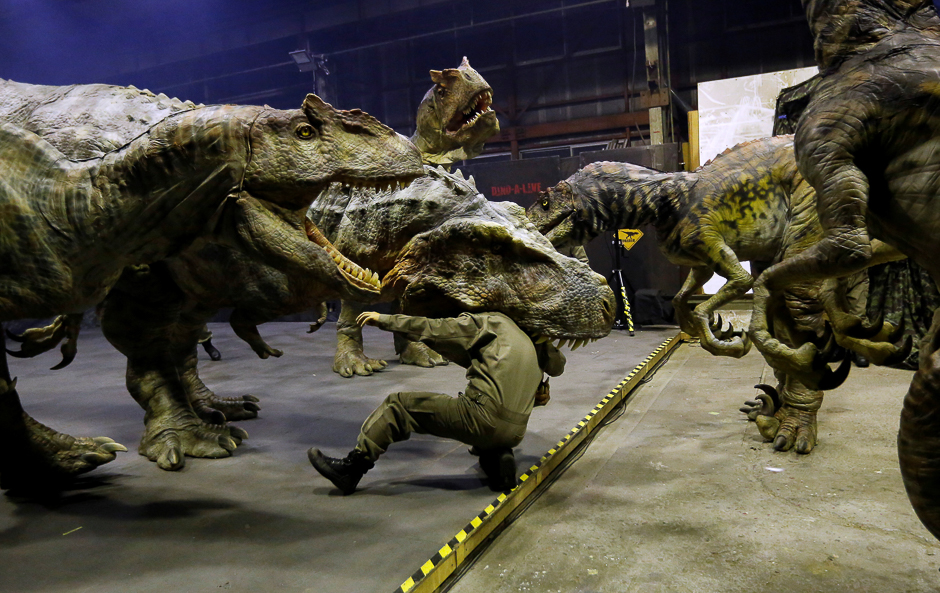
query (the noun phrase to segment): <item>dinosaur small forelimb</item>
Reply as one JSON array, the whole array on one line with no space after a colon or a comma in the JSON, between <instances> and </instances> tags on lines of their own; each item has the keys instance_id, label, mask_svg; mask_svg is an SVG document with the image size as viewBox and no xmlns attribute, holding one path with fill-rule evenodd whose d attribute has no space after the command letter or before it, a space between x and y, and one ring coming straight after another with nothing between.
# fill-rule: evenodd
<instances>
[{"instance_id":1,"label":"dinosaur small forelimb","mask_svg":"<svg viewBox=\"0 0 940 593\"><path fill-rule=\"evenodd\" d=\"M230 325L238 337L245 341L260 358L265 359L272 357L282 357L283 351L273 348L266 343L258 331L257 326L249 320L245 319L245 314L241 309L236 309L232 314L229 321Z\"/></svg>"},{"instance_id":2,"label":"dinosaur small forelimb","mask_svg":"<svg viewBox=\"0 0 940 593\"><path fill-rule=\"evenodd\" d=\"M51 368L57 370L65 367L73 361L77 352L77 339L80 329L82 314L59 315L49 326L28 329L21 334L17 334L7 331L6 334L11 340L22 343L21 349L17 351L7 349L7 353L16 358L31 358L50 350L64 340L60 350L63 356L62 361Z\"/></svg>"},{"instance_id":3,"label":"dinosaur small forelimb","mask_svg":"<svg viewBox=\"0 0 940 593\"><path fill-rule=\"evenodd\" d=\"M866 358L876 365L887 366L898 364L908 357L913 347L913 336L909 335L905 336L901 339L904 330L902 321L897 328L885 323L881 332L871 340L854 338L846 335L840 336L836 334L839 344L844 347Z\"/></svg>"},{"instance_id":4,"label":"dinosaur small forelimb","mask_svg":"<svg viewBox=\"0 0 940 593\"><path fill-rule=\"evenodd\" d=\"M709 322L709 329L714 333L720 332L723 324L723 321L720 314L716 312L714 315L714 322Z\"/></svg>"},{"instance_id":5,"label":"dinosaur small forelimb","mask_svg":"<svg viewBox=\"0 0 940 593\"><path fill-rule=\"evenodd\" d=\"M723 321L719 313L715 313L714 321L701 318L700 313L696 310L694 318L699 329L698 332L702 348L714 355L729 356L739 358L747 354L751 346L751 340L741 332L736 331L730 321L727 329L722 329Z\"/></svg>"},{"instance_id":6,"label":"dinosaur small forelimb","mask_svg":"<svg viewBox=\"0 0 940 593\"><path fill-rule=\"evenodd\" d=\"M844 358L846 354L845 349L839 346L835 333L829 321L825 321L822 335L817 337L813 342L818 351L815 357L816 364L820 361L826 363L840 361Z\"/></svg>"},{"instance_id":7,"label":"dinosaur small forelimb","mask_svg":"<svg viewBox=\"0 0 940 593\"><path fill-rule=\"evenodd\" d=\"M212 361L220 361L222 358L221 352L212 344L211 339L201 342L202 347L209 356Z\"/></svg>"},{"instance_id":8,"label":"dinosaur small forelimb","mask_svg":"<svg viewBox=\"0 0 940 593\"><path fill-rule=\"evenodd\" d=\"M320 329L326 322L328 315L328 310L326 302L319 304L319 317L312 323L310 325L307 333L313 333Z\"/></svg>"},{"instance_id":9,"label":"dinosaur small forelimb","mask_svg":"<svg viewBox=\"0 0 940 593\"><path fill-rule=\"evenodd\" d=\"M761 274L754 286L754 298L751 321L747 334L760 351L769 365L777 371L790 375L810 389L830 389L841 384L848 372L848 368L845 364L846 357L835 374L827 364L834 353L828 352L821 356L819 347L814 343L807 341L793 347L783 343L772 335L768 327L768 310L776 306L776 301L782 297L782 292L772 293L762 281L764 276ZM831 338L824 334L826 342Z\"/></svg>"}]
</instances>

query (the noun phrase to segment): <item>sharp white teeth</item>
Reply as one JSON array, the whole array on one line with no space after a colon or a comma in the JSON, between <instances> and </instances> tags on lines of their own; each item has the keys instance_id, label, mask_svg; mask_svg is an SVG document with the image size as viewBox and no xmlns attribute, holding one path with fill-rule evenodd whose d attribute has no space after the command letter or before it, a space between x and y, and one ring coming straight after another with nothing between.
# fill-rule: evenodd
<instances>
[{"instance_id":1,"label":"sharp white teeth","mask_svg":"<svg viewBox=\"0 0 940 593\"><path fill-rule=\"evenodd\" d=\"M541 335L536 339L536 343L539 344L543 343L549 340L549 336Z\"/></svg>"}]
</instances>

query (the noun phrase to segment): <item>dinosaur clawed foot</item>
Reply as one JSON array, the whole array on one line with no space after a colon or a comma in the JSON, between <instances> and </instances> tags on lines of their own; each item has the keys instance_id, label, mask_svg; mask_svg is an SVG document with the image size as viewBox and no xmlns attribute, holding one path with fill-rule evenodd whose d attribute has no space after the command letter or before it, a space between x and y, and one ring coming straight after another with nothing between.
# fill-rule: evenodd
<instances>
[{"instance_id":1,"label":"dinosaur clawed foot","mask_svg":"<svg viewBox=\"0 0 940 593\"><path fill-rule=\"evenodd\" d=\"M448 361L438 353L423 343L417 342L408 342L399 355L400 363L405 364L428 368L447 365Z\"/></svg>"},{"instance_id":2,"label":"dinosaur clawed foot","mask_svg":"<svg viewBox=\"0 0 940 593\"><path fill-rule=\"evenodd\" d=\"M362 351L349 351L343 352L338 348L334 358L333 371L347 378L354 375L367 376L372 375L374 371L379 371L387 367L387 362L383 360L369 358Z\"/></svg>"},{"instance_id":3,"label":"dinosaur clawed foot","mask_svg":"<svg viewBox=\"0 0 940 593\"><path fill-rule=\"evenodd\" d=\"M61 362L54 366L51 370L57 370L65 367L73 361L77 352L77 338L79 333L82 314L72 314L58 316L49 326L28 329L21 334L15 334L6 329L6 335L13 341L21 343L21 348L17 351L6 349L10 355L17 358L31 358L55 348L63 340L61 351L63 358Z\"/></svg>"},{"instance_id":4,"label":"dinosaur clawed foot","mask_svg":"<svg viewBox=\"0 0 940 593\"><path fill-rule=\"evenodd\" d=\"M788 451L795 448L796 452L802 454L810 453L817 443L817 427L816 412L797 409L785 404L772 415L759 415L755 418L760 433L766 439L773 442L773 448L778 451Z\"/></svg>"},{"instance_id":5,"label":"dinosaur clawed foot","mask_svg":"<svg viewBox=\"0 0 940 593\"><path fill-rule=\"evenodd\" d=\"M252 395L244 395L240 397L222 398L213 395L205 398L196 399L192 401L193 408L201 420L210 424L223 424L227 421L237 421L257 418L260 407L258 398Z\"/></svg>"},{"instance_id":6,"label":"dinosaur clawed foot","mask_svg":"<svg viewBox=\"0 0 940 593\"><path fill-rule=\"evenodd\" d=\"M31 494L49 494L70 484L76 476L90 471L115 459L117 452L127 451L126 447L107 437L75 437L58 432L34 420L23 411L15 387L16 380L9 382L0 379L0 444L7 453L0 457L0 488Z\"/></svg>"},{"instance_id":7,"label":"dinosaur clawed foot","mask_svg":"<svg viewBox=\"0 0 940 593\"><path fill-rule=\"evenodd\" d=\"M155 430L149 427L139 446L139 453L154 462L162 469L172 471L182 469L185 464L185 456L204 458L222 458L230 456L235 449L247 436L247 432L240 428L216 424L206 424L194 418L189 418L178 426L159 428Z\"/></svg>"},{"instance_id":8,"label":"dinosaur clawed foot","mask_svg":"<svg viewBox=\"0 0 940 593\"><path fill-rule=\"evenodd\" d=\"M739 410L747 415L748 419L755 422L758 416L772 416L782 405L782 401L776 389L770 385L764 384L759 384L754 387L763 391L764 393L758 394L755 400L748 400Z\"/></svg>"}]
</instances>

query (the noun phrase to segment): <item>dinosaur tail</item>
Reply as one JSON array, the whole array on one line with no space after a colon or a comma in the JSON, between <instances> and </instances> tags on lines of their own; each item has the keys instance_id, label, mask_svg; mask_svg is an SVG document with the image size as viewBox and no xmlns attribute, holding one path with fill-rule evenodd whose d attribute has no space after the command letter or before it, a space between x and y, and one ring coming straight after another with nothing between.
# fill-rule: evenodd
<instances>
[{"instance_id":1,"label":"dinosaur tail","mask_svg":"<svg viewBox=\"0 0 940 593\"><path fill-rule=\"evenodd\" d=\"M898 438L898 450L902 476L909 498L920 520L934 536L940 539L940 352L930 356L928 366L922 365L915 375L904 401Z\"/></svg>"}]
</instances>

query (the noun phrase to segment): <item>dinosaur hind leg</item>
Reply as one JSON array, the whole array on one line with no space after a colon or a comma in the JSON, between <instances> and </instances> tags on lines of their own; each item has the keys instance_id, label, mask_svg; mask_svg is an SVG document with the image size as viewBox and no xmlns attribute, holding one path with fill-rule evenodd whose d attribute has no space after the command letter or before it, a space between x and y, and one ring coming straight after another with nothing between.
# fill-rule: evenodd
<instances>
[{"instance_id":1,"label":"dinosaur hind leg","mask_svg":"<svg viewBox=\"0 0 940 593\"><path fill-rule=\"evenodd\" d=\"M116 452L128 450L123 446L106 437L78 438L58 432L34 420L23 410L16 388L16 382L11 376L7 365L4 334L0 330L0 447L5 453L0 458L0 488L38 495L48 494L67 486L75 476L82 474L114 459Z\"/></svg>"}]
</instances>

